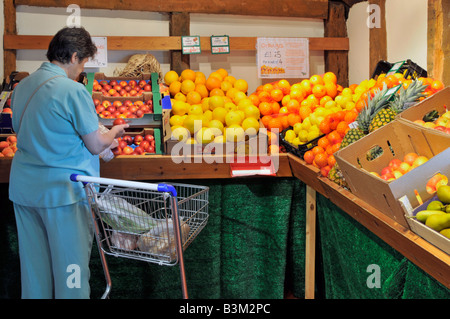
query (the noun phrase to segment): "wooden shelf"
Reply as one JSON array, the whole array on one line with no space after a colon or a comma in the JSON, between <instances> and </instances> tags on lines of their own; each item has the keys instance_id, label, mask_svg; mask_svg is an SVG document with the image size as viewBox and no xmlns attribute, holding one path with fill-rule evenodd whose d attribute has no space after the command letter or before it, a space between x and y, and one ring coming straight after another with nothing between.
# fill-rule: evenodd
<instances>
[{"instance_id":1,"label":"wooden shelf","mask_svg":"<svg viewBox=\"0 0 450 319\"><path fill-rule=\"evenodd\" d=\"M302 160L292 154L288 154L293 175L301 180L327 198L366 228L384 241L445 286L450 289L450 255L444 252L381 212L377 210L348 191L326 178L321 177L318 170L308 165Z\"/></svg>"},{"instance_id":2,"label":"wooden shelf","mask_svg":"<svg viewBox=\"0 0 450 319\"><path fill-rule=\"evenodd\" d=\"M158 51L181 50L181 36L151 36L147 37L143 36L108 36L108 50L129 50L131 49L141 51ZM32 50L47 50L50 42L53 36L33 35L8 35L4 34L4 49L9 50L27 49ZM325 51L330 50L338 50L349 51L349 38L323 38L309 38L309 50ZM230 50L256 50L256 45L257 37L230 37ZM202 51L211 51L210 37L200 37L201 47Z\"/></svg>"}]
</instances>

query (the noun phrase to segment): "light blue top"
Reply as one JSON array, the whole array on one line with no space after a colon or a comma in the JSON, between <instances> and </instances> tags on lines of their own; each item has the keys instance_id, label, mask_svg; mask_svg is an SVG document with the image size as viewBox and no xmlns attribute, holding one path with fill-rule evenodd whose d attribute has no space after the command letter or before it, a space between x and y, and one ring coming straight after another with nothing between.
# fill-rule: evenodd
<instances>
[{"instance_id":1,"label":"light blue top","mask_svg":"<svg viewBox=\"0 0 450 319\"><path fill-rule=\"evenodd\" d=\"M10 200L24 206L45 207L56 207L72 204L86 197L81 183L70 182L70 174L75 173L91 176L99 176L99 157L92 155L86 147L81 137L98 129L98 119L92 99L89 93L83 85L69 78L63 69L49 62L44 62L38 70L21 81L12 93L13 123L13 128L17 135L17 145L18 149L13 159L10 173L9 196ZM63 75L49 81L34 94L24 114L21 125L19 123L26 103L31 95L40 84L56 75Z\"/></svg>"}]
</instances>

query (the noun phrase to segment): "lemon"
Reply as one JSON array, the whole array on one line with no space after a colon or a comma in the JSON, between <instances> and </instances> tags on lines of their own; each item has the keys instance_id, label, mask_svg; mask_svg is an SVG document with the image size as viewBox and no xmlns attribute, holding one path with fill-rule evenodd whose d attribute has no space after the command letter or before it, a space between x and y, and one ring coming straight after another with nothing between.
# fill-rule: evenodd
<instances>
[{"instance_id":1,"label":"lemon","mask_svg":"<svg viewBox=\"0 0 450 319\"><path fill-rule=\"evenodd\" d=\"M226 93L229 89L233 88L233 84L230 82L226 81L222 81L221 83L221 87L220 87L222 91Z\"/></svg>"},{"instance_id":2,"label":"lemon","mask_svg":"<svg viewBox=\"0 0 450 319\"><path fill-rule=\"evenodd\" d=\"M202 125L202 116L200 115L190 114L192 115L188 115L183 122L183 126L191 133L189 134L193 134L200 129L201 129Z\"/></svg>"},{"instance_id":3,"label":"lemon","mask_svg":"<svg viewBox=\"0 0 450 319\"><path fill-rule=\"evenodd\" d=\"M226 139L224 135L219 135L221 136L216 136L213 142L216 143L225 143L226 141Z\"/></svg>"},{"instance_id":4,"label":"lemon","mask_svg":"<svg viewBox=\"0 0 450 319\"><path fill-rule=\"evenodd\" d=\"M185 101L175 100L172 106L172 114L175 115L182 115L187 114L187 113L189 109L189 105L184 102Z\"/></svg>"},{"instance_id":5,"label":"lemon","mask_svg":"<svg viewBox=\"0 0 450 319\"><path fill-rule=\"evenodd\" d=\"M205 97L207 98L203 98L201 102L202 107L203 111L203 112L207 112L205 111L210 110L209 101L209 97Z\"/></svg>"},{"instance_id":6,"label":"lemon","mask_svg":"<svg viewBox=\"0 0 450 319\"><path fill-rule=\"evenodd\" d=\"M179 126L173 126L172 128L171 126L172 133L171 138L176 140L184 142L190 137L190 133L189 132L185 127Z\"/></svg>"},{"instance_id":7,"label":"lemon","mask_svg":"<svg viewBox=\"0 0 450 319\"><path fill-rule=\"evenodd\" d=\"M298 133L298 138L300 142L307 142L308 140L308 131L303 129Z\"/></svg>"},{"instance_id":8,"label":"lemon","mask_svg":"<svg viewBox=\"0 0 450 319\"><path fill-rule=\"evenodd\" d=\"M188 112L188 115L194 114L195 115L201 115L203 114L203 110L201 104L190 105Z\"/></svg>"},{"instance_id":9,"label":"lemon","mask_svg":"<svg viewBox=\"0 0 450 319\"><path fill-rule=\"evenodd\" d=\"M231 98L229 99L234 99L236 93L240 91L239 90L235 88L230 88L226 93L226 97Z\"/></svg>"},{"instance_id":10,"label":"lemon","mask_svg":"<svg viewBox=\"0 0 450 319\"><path fill-rule=\"evenodd\" d=\"M183 124L184 119L183 118L181 115L172 115L169 120L170 125L173 126L182 126Z\"/></svg>"},{"instance_id":11,"label":"lemon","mask_svg":"<svg viewBox=\"0 0 450 319\"><path fill-rule=\"evenodd\" d=\"M206 127L202 127L196 134L195 136L196 140L199 144L206 144L211 143L214 139L215 137L211 128Z\"/></svg>"},{"instance_id":12,"label":"lemon","mask_svg":"<svg viewBox=\"0 0 450 319\"><path fill-rule=\"evenodd\" d=\"M165 84L169 85L175 81L178 81L179 77L178 73L172 69L165 74L164 79Z\"/></svg>"},{"instance_id":13,"label":"lemon","mask_svg":"<svg viewBox=\"0 0 450 319\"><path fill-rule=\"evenodd\" d=\"M242 123L242 128L244 129L245 133L249 135L249 136L253 136L257 134L259 130L260 125L258 120L252 117L247 117L249 118L244 119ZM295 132L294 135L295 137Z\"/></svg>"},{"instance_id":14,"label":"lemon","mask_svg":"<svg viewBox=\"0 0 450 319\"><path fill-rule=\"evenodd\" d=\"M234 83L234 88L235 88L244 93L246 93L248 89L248 83L243 79L237 79Z\"/></svg>"},{"instance_id":15,"label":"lemon","mask_svg":"<svg viewBox=\"0 0 450 319\"><path fill-rule=\"evenodd\" d=\"M208 120L208 121L212 120L212 111L208 109L209 110L204 111L203 114Z\"/></svg>"},{"instance_id":16,"label":"lemon","mask_svg":"<svg viewBox=\"0 0 450 319\"><path fill-rule=\"evenodd\" d=\"M286 131L285 136L285 140L290 143L292 143L292 142L297 136L295 132L293 131L295 130L290 129Z\"/></svg>"},{"instance_id":17,"label":"lemon","mask_svg":"<svg viewBox=\"0 0 450 319\"><path fill-rule=\"evenodd\" d=\"M202 114L201 117L202 123L202 127L208 127L210 119L209 118L206 114Z\"/></svg>"},{"instance_id":18,"label":"lemon","mask_svg":"<svg viewBox=\"0 0 450 319\"><path fill-rule=\"evenodd\" d=\"M224 128L224 126L222 122L216 119L212 119L214 120L210 120L208 124L208 127L220 130L221 134L223 134ZM217 133L216 135L218 135Z\"/></svg>"},{"instance_id":19,"label":"lemon","mask_svg":"<svg viewBox=\"0 0 450 319\"><path fill-rule=\"evenodd\" d=\"M220 121L224 124L226 123L225 119L228 112L227 111L224 107L216 107L212 112L212 117L213 121L215 119Z\"/></svg>"},{"instance_id":20,"label":"lemon","mask_svg":"<svg viewBox=\"0 0 450 319\"><path fill-rule=\"evenodd\" d=\"M224 105L224 99L222 96L218 95L214 95L214 96L209 97L208 101L209 103L209 107L212 111L213 110L218 107L223 107Z\"/></svg>"},{"instance_id":21,"label":"lemon","mask_svg":"<svg viewBox=\"0 0 450 319\"><path fill-rule=\"evenodd\" d=\"M187 98L186 100L186 95L182 94L184 93L179 92L174 95L174 100L179 100L185 102L186 102Z\"/></svg>"},{"instance_id":22,"label":"lemon","mask_svg":"<svg viewBox=\"0 0 450 319\"><path fill-rule=\"evenodd\" d=\"M230 82L230 83L234 85L234 84L236 80L236 78L234 76L228 75L224 77L224 81Z\"/></svg>"},{"instance_id":23,"label":"lemon","mask_svg":"<svg viewBox=\"0 0 450 319\"><path fill-rule=\"evenodd\" d=\"M297 146L305 143L301 142L299 138L297 137L296 137L291 141L293 142L289 142L295 146Z\"/></svg>"},{"instance_id":24,"label":"lemon","mask_svg":"<svg viewBox=\"0 0 450 319\"><path fill-rule=\"evenodd\" d=\"M240 125L242 122L242 118L240 114L236 111L230 111L226 114L225 118L225 122L227 126L236 125Z\"/></svg>"},{"instance_id":25,"label":"lemon","mask_svg":"<svg viewBox=\"0 0 450 319\"><path fill-rule=\"evenodd\" d=\"M250 118L249 117L259 120L260 116L260 113L259 108L253 105L249 105L245 107L244 110L243 109L246 118Z\"/></svg>"},{"instance_id":26,"label":"lemon","mask_svg":"<svg viewBox=\"0 0 450 319\"><path fill-rule=\"evenodd\" d=\"M294 124L293 129L296 135L298 135L300 131L302 128L302 123L298 122Z\"/></svg>"},{"instance_id":27,"label":"lemon","mask_svg":"<svg viewBox=\"0 0 450 319\"><path fill-rule=\"evenodd\" d=\"M187 79L188 80L184 80L181 84L181 88L180 89L182 93L187 95L190 92L195 90L195 82L194 84L193 80Z\"/></svg>"},{"instance_id":28,"label":"lemon","mask_svg":"<svg viewBox=\"0 0 450 319\"><path fill-rule=\"evenodd\" d=\"M315 130L311 130L310 132L309 130L307 137L307 141L310 141L316 138L320 135L320 132Z\"/></svg>"},{"instance_id":29,"label":"lemon","mask_svg":"<svg viewBox=\"0 0 450 319\"><path fill-rule=\"evenodd\" d=\"M247 106L252 105L250 106L254 106L252 100L251 102L250 98L247 97L242 99L238 102L237 107L239 109L244 110Z\"/></svg>"},{"instance_id":30,"label":"lemon","mask_svg":"<svg viewBox=\"0 0 450 319\"><path fill-rule=\"evenodd\" d=\"M240 142L245 140L245 134L244 130L241 126L236 124L232 124L232 125L227 126L225 130L226 133L225 133L227 141L232 142Z\"/></svg>"},{"instance_id":31,"label":"lemon","mask_svg":"<svg viewBox=\"0 0 450 319\"><path fill-rule=\"evenodd\" d=\"M224 104L224 108L229 112L230 111L236 110L237 108L236 104L235 104L232 102L227 102Z\"/></svg>"},{"instance_id":32,"label":"lemon","mask_svg":"<svg viewBox=\"0 0 450 319\"><path fill-rule=\"evenodd\" d=\"M232 99L235 104L238 104L240 100L247 98L247 96L244 92L240 91L237 91L234 95L234 97Z\"/></svg>"}]
</instances>

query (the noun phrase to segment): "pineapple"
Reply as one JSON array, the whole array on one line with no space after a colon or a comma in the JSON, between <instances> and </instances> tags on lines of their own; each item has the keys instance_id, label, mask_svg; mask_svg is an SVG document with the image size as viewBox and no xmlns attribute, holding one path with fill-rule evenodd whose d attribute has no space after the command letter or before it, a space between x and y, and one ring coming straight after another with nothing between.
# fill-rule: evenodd
<instances>
[{"instance_id":1,"label":"pineapple","mask_svg":"<svg viewBox=\"0 0 450 319\"><path fill-rule=\"evenodd\" d=\"M378 112L386 106L387 102L387 97L384 96L387 90L387 86L384 85L383 89L376 92L372 99L369 94L368 102L358 115L357 119L358 127L349 129L345 135L341 143L340 149L341 149L358 140L369 133L370 124Z\"/></svg>"},{"instance_id":2,"label":"pineapple","mask_svg":"<svg viewBox=\"0 0 450 319\"><path fill-rule=\"evenodd\" d=\"M403 86L400 89L399 94L395 95L394 100L388 103L387 107L378 112L371 122L369 128L369 132L372 132L377 129L394 120L397 115L405 109L413 105L416 101L425 96L423 93L426 87L421 81L415 79L405 90Z\"/></svg>"}]
</instances>

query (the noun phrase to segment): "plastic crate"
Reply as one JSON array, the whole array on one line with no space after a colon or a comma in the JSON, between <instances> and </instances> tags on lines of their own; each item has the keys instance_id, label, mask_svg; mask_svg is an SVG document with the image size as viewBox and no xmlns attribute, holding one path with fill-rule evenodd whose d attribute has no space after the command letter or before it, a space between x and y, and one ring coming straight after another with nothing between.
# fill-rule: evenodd
<instances>
[{"instance_id":1,"label":"plastic crate","mask_svg":"<svg viewBox=\"0 0 450 319\"><path fill-rule=\"evenodd\" d=\"M397 69L398 66L400 66L397 71L397 73L402 73L406 79L410 78L412 79L416 79L420 77L427 77L427 71L419 66L419 65L408 59L408 60L392 63L382 60L378 62L376 67L372 75L372 78L375 79L381 74L385 73L386 74L394 68Z\"/></svg>"},{"instance_id":2,"label":"plastic crate","mask_svg":"<svg viewBox=\"0 0 450 319\"><path fill-rule=\"evenodd\" d=\"M307 142L307 143L296 146L292 144L285 140L285 135L288 130L292 129L294 128L290 126L279 133L280 140L282 145L285 147L286 151L294 154L302 159L305 153L313 148L318 145L318 140L325 135L323 134L314 139Z\"/></svg>"}]
</instances>

